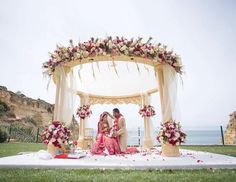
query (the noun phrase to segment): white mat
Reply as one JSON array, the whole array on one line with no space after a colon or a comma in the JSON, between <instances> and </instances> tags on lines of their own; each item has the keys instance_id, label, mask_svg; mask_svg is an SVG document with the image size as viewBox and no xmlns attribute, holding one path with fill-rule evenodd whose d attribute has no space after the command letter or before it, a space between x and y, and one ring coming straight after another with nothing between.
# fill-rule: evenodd
<instances>
[{"instance_id":1,"label":"white mat","mask_svg":"<svg viewBox=\"0 0 236 182\"><path fill-rule=\"evenodd\" d=\"M111 169L174 169L189 169L212 168L236 168L236 157L233 157L205 152L201 152L181 149L181 157L162 157L160 154L160 148L147 152L143 152L131 155L117 156L100 156L96 155L92 156L91 154L87 153L86 157L78 159L52 159L44 160L39 158L39 152L0 158L0 167L2 168L6 167L7 168L87 168L94 169L92 168Z\"/></svg>"}]
</instances>

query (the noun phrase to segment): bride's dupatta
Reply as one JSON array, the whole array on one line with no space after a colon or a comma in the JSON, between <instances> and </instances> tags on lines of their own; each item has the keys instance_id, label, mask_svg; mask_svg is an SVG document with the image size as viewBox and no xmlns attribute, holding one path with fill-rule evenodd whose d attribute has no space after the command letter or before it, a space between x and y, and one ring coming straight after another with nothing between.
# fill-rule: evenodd
<instances>
[{"instance_id":1,"label":"bride's dupatta","mask_svg":"<svg viewBox=\"0 0 236 182\"><path fill-rule=\"evenodd\" d=\"M100 117L97 128L97 132L96 141L92 147L91 152L92 154L96 154L100 155L104 154L105 147L104 142L104 133L102 133L102 122L104 114L101 114Z\"/></svg>"}]
</instances>

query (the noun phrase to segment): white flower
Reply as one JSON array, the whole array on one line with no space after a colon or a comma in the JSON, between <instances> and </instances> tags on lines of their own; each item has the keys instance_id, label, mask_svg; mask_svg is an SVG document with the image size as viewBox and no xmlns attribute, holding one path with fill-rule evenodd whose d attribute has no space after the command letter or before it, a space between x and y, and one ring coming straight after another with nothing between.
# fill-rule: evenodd
<instances>
[{"instance_id":1,"label":"white flower","mask_svg":"<svg viewBox=\"0 0 236 182\"><path fill-rule=\"evenodd\" d=\"M49 131L53 131L51 130L55 129L55 126L53 125L51 125L48 127Z\"/></svg>"},{"instance_id":2,"label":"white flower","mask_svg":"<svg viewBox=\"0 0 236 182\"><path fill-rule=\"evenodd\" d=\"M63 143L61 138L58 138L57 140L59 144L62 144Z\"/></svg>"},{"instance_id":3,"label":"white flower","mask_svg":"<svg viewBox=\"0 0 236 182\"><path fill-rule=\"evenodd\" d=\"M165 133L165 137L166 136L169 138L171 135L169 133Z\"/></svg>"},{"instance_id":4,"label":"white flower","mask_svg":"<svg viewBox=\"0 0 236 182\"><path fill-rule=\"evenodd\" d=\"M53 135L56 135L57 134L57 130L54 130L53 133Z\"/></svg>"},{"instance_id":5,"label":"white flower","mask_svg":"<svg viewBox=\"0 0 236 182\"><path fill-rule=\"evenodd\" d=\"M83 53L83 57L86 57L84 58L88 57L89 53L88 51L84 51Z\"/></svg>"},{"instance_id":6,"label":"white flower","mask_svg":"<svg viewBox=\"0 0 236 182\"><path fill-rule=\"evenodd\" d=\"M179 138L180 136L179 132L176 132L175 135L176 138Z\"/></svg>"},{"instance_id":7,"label":"white flower","mask_svg":"<svg viewBox=\"0 0 236 182\"><path fill-rule=\"evenodd\" d=\"M122 51L126 50L128 48L126 47L128 46L124 45L119 49Z\"/></svg>"},{"instance_id":8,"label":"white flower","mask_svg":"<svg viewBox=\"0 0 236 182\"><path fill-rule=\"evenodd\" d=\"M126 49L124 52L125 55L128 55L129 53L128 49L127 51Z\"/></svg>"},{"instance_id":9,"label":"white flower","mask_svg":"<svg viewBox=\"0 0 236 182\"><path fill-rule=\"evenodd\" d=\"M112 41L110 40L109 39L108 44L109 49L112 49L113 45Z\"/></svg>"},{"instance_id":10,"label":"white flower","mask_svg":"<svg viewBox=\"0 0 236 182\"><path fill-rule=\"evenodd\" d=\"M148 52L150 52L150 54L154 54L154 50L152 49Z\"/></svg>"}]
</instances>

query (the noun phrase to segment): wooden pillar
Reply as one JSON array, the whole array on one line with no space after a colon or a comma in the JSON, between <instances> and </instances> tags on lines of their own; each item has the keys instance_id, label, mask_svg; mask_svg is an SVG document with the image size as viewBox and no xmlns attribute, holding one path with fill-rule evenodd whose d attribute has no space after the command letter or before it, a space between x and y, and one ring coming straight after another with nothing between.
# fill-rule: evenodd
<instances>
[{"instance_id":1,"label":"wooden pillar","mask_svg":"<svg viewBox=\"0 0 236 182\"><path fill-rule=\"evenodd\" d=\"M145 149L149 149L153 147L153 142L151 138L150 131L150 118L148 117L144 117L144 131L143 144L143 148ZM143 95L142 98L142 105L147 105L151 104L149 102L149 96L147 95Z\"/></svg>"},{"instance_id":2,"label":"wooden pillar","mask_svg":"<svg viewBox=\"0 0 236 182\"><path fill-rule=\"evenodd\" d=\"M81 119L80 117L79 132L78 147L79 148L83 149L87 148L85 146L85 119ZM80 106L84 105L85 104L85 100L84 95L80 95Z\"/></svg>"},{"instance_id":3,"label":"wooden pillar","mask_svg":"<svg viewBox=\"0 0 236 182\"><path fill-rule=\"evenodd\" d=\"M54 112L53 119L54 121L58 120L59 105L59 100L60 90L60 86L61 80L60 82L60 77L56 76L58 75L53 75L53 78L56 85L56 94L55 99Z\"/></svg>"}]
</instances>

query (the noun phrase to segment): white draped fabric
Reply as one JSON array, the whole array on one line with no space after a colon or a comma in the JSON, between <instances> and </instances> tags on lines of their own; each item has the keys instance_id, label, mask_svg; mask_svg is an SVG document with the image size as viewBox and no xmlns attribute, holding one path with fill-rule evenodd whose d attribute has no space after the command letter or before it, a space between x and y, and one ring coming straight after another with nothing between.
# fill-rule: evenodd
<instances>
[{"instance_id":1,"label":"white draped fabric","mask_svg":"<svg viewBox=\"0 0 236 182\"><path fill-rule=\"evenodd\" d=\"M159 91L160 95L161 104L162 112L162 120L165 122L172 120L178 120L177 101L177 87L178 81L176 71L169 65L163 65L162 68L156 70L158 74Z\"/></svg>"},{"instance_id":2,"label":"white draped fabric","mask_svg":"<svg viewBox=\"0 0 236 182\"><path fill-rule=\"evenodd\" d=\"M139 63L120 61L108 61L104 62L92 63L88 63L80 65L73 67L78 86L78 90L86 93L98 95L109 96L117 96L137 94L146 92L153 89L158 89L158 85L155 76L155 72L152 66Z\"/></svg>"},{"instance_id":3,"label":"white draped fabric","mask_svg":"<svg viewBox=\"0 0 236 182\"><path fill-rule=\"evenodd\" d=\"M55 71L54 78L55 78L56 88L55 108L54 111L54 120L56 120L61 121L65 123L69 123L72 121L72 117L74 112L74 104L76 97L76 85L74 77L73 71L69 71L62 67L57 67Z\"/></svg>"}]
</instances>

